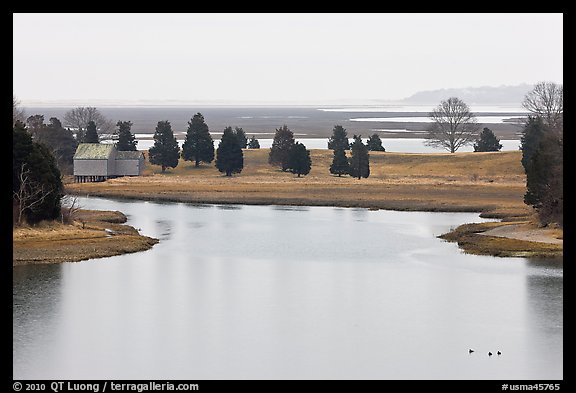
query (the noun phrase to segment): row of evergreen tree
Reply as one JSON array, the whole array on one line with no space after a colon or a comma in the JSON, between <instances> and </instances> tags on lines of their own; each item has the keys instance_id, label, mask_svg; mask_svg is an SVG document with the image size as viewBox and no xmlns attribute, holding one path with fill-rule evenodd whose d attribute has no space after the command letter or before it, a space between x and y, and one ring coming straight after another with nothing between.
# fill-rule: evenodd
<instances>
[{"instance_id":1,"label":"row of evergreen tree","mask_svg":"<svg viewBox=\"0 0 576 393\"><path fill-rule=\"evenodd\" d=\"M362 142L361 136L354 135L354 141L350 145L345 129L337 124L334 128L332 137L328 141L329 148L334 150L334 155L332 163L330 167L330 173L340 176L346 174L348 174L359 179L363 177L366 178L370 175L369 164L369 152L370 148ZM285 125L276 130L272 145L270 149L268 161L271 165L277 166L282 170L291 172L300 175L309 173L311 166L310 154L303 144L295 142L293 132ZM371 145L380 151L384 151L379 138L376 134L371 140L378 141ZM351 150L351 157L347 159L346 150Z\"/></svg>"},{"instance_id":2,"label":"row of evergreen tree","mask_svg":"<svg viewBox=\"0 0 576 393\"><path fill-rule=\"evenodd\" d=\"M188 127L185 139L181 149L174 135L169 121L159 121L153 138L155 143L149 150L149 160L152 164L161 166L163 172L168 168L176 168L180 158L186 161L194 162L196 168L203 163L210 163L215 160L215 164L219 171L229 176L235 173L240 173L243 168L243 148L259 148L259 142L253 137L249 142L242 128L238 127L226 127L218 147L215 152L213 140L208 127L202 114L197 112L188 123ZM368 177L370 172L369 167L369 151L385 151L381 140L377 134L370 137L365 145L360 136L354 135L353 142L349 143L346 131L341 125L334 126L333 134L328 143L329 148L334 149L334 156L330 172L339 176L348 174L359 179ZM279 167L282 171L288 171L299 176L309 174L312 164L309 151L304 144L295 141L294 134L286 124L276 130L268 157L268 161L270 165ZM350 159L346 155L346 150L351 150Z\"/></svg>"},{"instance_id":3,"label":"row of evergreen tree","mask_svg":"<svg viewBox=\"0 0 576 393\"><path fill-rule=\"evenodd\" d=\"M209 129L201 113L197 113L189 122L185 141L180 152L176 153L177 145L173 137L162 137L168 126L165 122L159 122L157 129L160 139L152 150L152 162L162 166L164 171L167 167L176 167L179 158L195 162L195 166L199 166L201 162L210 163L215 159L214 143L210 134ZM51 150L62 173L72 173L73 157L78 143L100 143L100 138L95 120L90 120L75 137L70 128L64 128L59 119L52 117L48 124L44 124L44 115L32 115L27 120L28 128L32 135L34 140L47 146ZM340 176L351 173L345 162L349 160L338 148L348 151L351 147L345 129L340 125L336 125L328 142L328 148L335 151L334 161L331 172ZM117 149L123 151L137 151L137 140L131 131L132 121L117 121L115 134ZM274 160L279 160L282 170L288 170L287 164L290 147L294 144L293 133L287 142L283 134L288 129L285 125L276 131L275 140L273 144L273 150L280 150L279 154L273 151L272 156L278 155L279 158L272 158L271 164L275 165ZM499 150L501 146L492 132L485 128L480 139L475 147L475 151L492 151ZM243 129L236 126L233 131L240 148L260 148L259 141L253 136L249 141ZM386 151L379 136L375 132L366 142L367 151ZM304 163L301 169L294 169L298 175L307 174ZM359 146L357 140L352 143ZM299 160L305 162L304 157ZM285 142L289 144L284 147Z\"/></svg>"},{"instance_id":4,"label":"row of evergreen tree","mask_svg":"<svg viewBox=\"0 0 576 393\"><path fill-rule=\"evenodd\" d=\"M197 168L202 163L210 163L215 160L215 164L218 170L228 176L242 171L244 164L242 149L250 145L254 148L259 148L259 142L253 137L249 143L242 128L237 127L233 130L230 126L225 128L217 149L214 149L214 143L207 125L202 114L197 112L188 123L188 127L185 139L181 149L174 135L169 121L159 121L153 137L154 145L148 150L150 163L161 166L163 172L168 168L176 168L180 159L194 162Z\"/></svg>"}]
</instances>

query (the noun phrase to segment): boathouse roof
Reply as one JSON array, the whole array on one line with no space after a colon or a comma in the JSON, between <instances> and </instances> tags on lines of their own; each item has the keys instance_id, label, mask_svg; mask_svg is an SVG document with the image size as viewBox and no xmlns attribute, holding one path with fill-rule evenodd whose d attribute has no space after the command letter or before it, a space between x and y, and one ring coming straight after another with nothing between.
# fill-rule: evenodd
<instances>
[{"instance_id":1,"label":"boathouse roof","mask_svg":"<svg viewBox=\"0 0 576 393\"><path fill-rule=\"evenodd\" d=\"M110 156L115 148L114 144L88 143L80 143L73 158L75 159L100 160L107 160Z\"/></svg>"}]
</instances>

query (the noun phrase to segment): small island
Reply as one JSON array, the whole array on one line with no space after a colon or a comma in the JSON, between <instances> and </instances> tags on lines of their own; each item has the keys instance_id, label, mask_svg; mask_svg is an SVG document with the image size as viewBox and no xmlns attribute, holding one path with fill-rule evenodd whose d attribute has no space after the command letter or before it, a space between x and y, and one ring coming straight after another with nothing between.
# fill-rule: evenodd
<instances>
[{"instance_id":1,"label":"small island","mask_svg":"<svg viewBox=\"0 0 576 393\"><path fill-rule=\"evenodd\" d=\"M43 222L35 226L21 226L13 230L13 266L17 266L29 264L45 264L80 261L95 258L99 258L147 250L157 243L157 239L141 235L137 229L125 224L126 216L118 211L77 210L72 224L63 224L57 221Z\"/></svg>"}]
</instances>

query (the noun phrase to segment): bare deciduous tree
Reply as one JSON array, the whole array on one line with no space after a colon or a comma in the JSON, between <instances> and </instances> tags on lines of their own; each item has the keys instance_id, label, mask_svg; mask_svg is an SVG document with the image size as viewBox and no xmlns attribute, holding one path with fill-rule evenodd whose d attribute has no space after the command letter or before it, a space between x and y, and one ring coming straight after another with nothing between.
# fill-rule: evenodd
<instances>
[{"instance_id":1,"label":"bare deciduous tree","mask_svg":"<svg viewBox=\"0 0 576 393\"><path fill-rule=\"evenodd\" d=\"M33 181L30 175L30 170L27 169L25 162L21 166L19 173L19 179L20 187L15 191L13 191L13 200L16 201L18 210L18 217L17 224L21 225L23 222L25 210L34 210L41 205L44 201L54 190L48 189L43 185Z\"/></svg>"},{"instance_id":2,"label":"bare deciduous tree","mask_svg":"<svg viewBox=\"0 0 576 393\"><path fill-rule=\"evenodd\" d=\"M110 137L115 131L115 127L113 122L102 115L98 109L94 107L78 107L68 111L64 116L64 125L77 132L77 140L82 141L84 133L85 133L89 122L93 120L96 125L98 134L102 135L104 139Z\"/></svg>"},{"instance_id":3,"label":"bare deciduous tree","mask_svg":"<svg viewBox=\"0 0 576 393\"><path fill-rule=\"evenodd\" d=\"M21 102L13 95L13 124L14 124L18 121L24 123L26 119L25 113L24 109L20 106Z\"/></svg>"},{"instance_id":4,"label":"bare deciduous tree","mask_svg":"<svg viewBox=\"0 0 576 393\"><path fill-rule=\"evenodd\" d=\"M76 219L78 211L82 210L77 196L71 195L67 195L62 198L62 208L61 219L63 224L64 223L72 222Z\"/></svg>"},{"instance_id":5,"label":"bare deciduous tree","mask_svg":"<svg viewBox=\"0 0 576 393\"><path fill-rule=\"evenodd\" d=\"M531 113L542 118L543 122L554 129L558 130L563 128L563 85L550 82L539 82L534 86L533 90L526 94L522 106Z\"/></svg>"},{"instance_id":6,"label":"bare deciduous tree","mask_svg":"<svg viewBox=\"0 0 576 393\"><path fill-rule=\"evenodd\" d=\"M444 101L428 115L432 122L428 130L427 140L425 143L430 146L443 148L453 153L457 151L462 146L474 143L480 128L474 115L463 101L456 97L452 97Z\"/></svg>"}]
</instances>

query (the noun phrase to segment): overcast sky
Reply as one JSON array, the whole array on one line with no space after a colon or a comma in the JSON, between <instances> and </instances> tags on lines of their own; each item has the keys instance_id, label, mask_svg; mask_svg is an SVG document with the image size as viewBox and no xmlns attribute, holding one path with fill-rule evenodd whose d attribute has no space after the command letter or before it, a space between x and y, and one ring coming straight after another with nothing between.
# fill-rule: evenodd
<instances>
[{"instance_id":1,"label":"overcast sky","mask_svg":"<svg viewBox=\"0 0 576 393\"><path fill-rule=\"evenodd\" d=\"M320 13L194 14L90 14L42 14L22 13L13 15L13 93L21 102L86 100L84 105L99 104L103 101L120 102L144 101L158 103L168 100L191 102L264 103L311 103L401 99L419 91L448 88L512 85L542 81L563 82L563 15L559 13L449 14Z\"/></svg>"}]
</instances>

